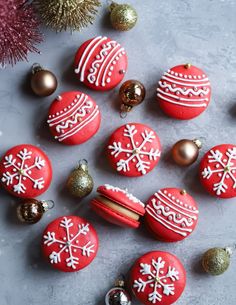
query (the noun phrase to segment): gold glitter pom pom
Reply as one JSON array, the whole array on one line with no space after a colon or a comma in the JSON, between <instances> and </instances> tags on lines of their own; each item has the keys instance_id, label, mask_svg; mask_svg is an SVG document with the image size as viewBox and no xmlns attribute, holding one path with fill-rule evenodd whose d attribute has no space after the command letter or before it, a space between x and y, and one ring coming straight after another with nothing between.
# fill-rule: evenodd
<instances>
[{"instance_id":1,"label":"gold glitter pom pom","mask_svg":"<svg viewBox=\"0 0 236 305\"><path fill-rule=\"evenodd\" d=\"M96 14L97 14L97 9L101 4L99 0L45 0L35 0L34 4L41 18L45 25L50 27L57 31L67 30L69 29L72 31L79 31L90 24L92 24Z\"/></svg>"}]
</instances>

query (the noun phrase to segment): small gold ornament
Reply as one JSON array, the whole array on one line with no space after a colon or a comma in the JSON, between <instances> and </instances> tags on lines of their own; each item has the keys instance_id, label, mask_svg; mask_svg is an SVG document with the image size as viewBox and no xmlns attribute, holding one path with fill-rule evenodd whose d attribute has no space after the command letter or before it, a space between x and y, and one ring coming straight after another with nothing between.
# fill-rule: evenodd
<instances>
[{"instance_id":1,"label":"small gold ornament","mask_svg":"<svg viewBox=\"0 0 236 305\"><path fill-rule=\"evenodd\" d=\"M224 273L228 268L230 264L230 260L231 250L230 248L223 249L225 248L212 248L205 252L202 259L202 265L205 271L208 273L212 275L220 275Z\"/></svg>"},{"instance_id":2,"label":"small gold ornament","mask_svg":"<svg viewBox=\"0 0 236 305\"><path fill-rule=\"evenodd\" d=\"M32 67L31 83L31 87L34 93L39 96L43 97L51 95L56 89L57 87L57 79L55 75L50 71L44 69L38 64L34 64Z\"/></svg>"},{"instance_id":3,"label":"small gold ornament","mask_svg":"<svg viewBox=\"0 0 236 305\"><path fill-rule=\"evenodd\" d=\"M74 197L82 198L86 196L92 191L94 184L93 185L93 180L91 176L88 172L88 162L84 159L80 160L78 165L72 172L68 178L67 183L67 188L71 195L76 196Z\"/></svg>"},{"instance_id":4,"label":"small gold ornament","mask_svg":"<svg viewBox=\"0 0 236 305\"><path fill-rule=\"evenodd\" d=\"M61 31L70 29L72 31L79 31L83 28L93 23L95 16L98 11L97 9L101 4L99 0L49 0L34 0L34 4L41 18L45 25L50 27L57 31Z\"/></svg>"},{"instance_id":5,"label":"small gold ornament","mask_svg":"<svg viewBox=\"0 0 236 305\"><path fill-rule=\"evenodd\" d=\"M187 166L192 164L197 160L199 153L200 148L202 147L200 140L196 139L193 140L183 139L174 144L171 151L173 160L179 165L183 166Z\"/></svg>"},{"instance_id":6,"label":"small gold ornament","mask_svg":"<svg viewBox=\"0 0 236 305\"><path fill-rule=\"evenodd\" d=\"M133 107L138 105L143 102L146 92L144 85L140 82L136 80L129 80L125 82L124 82L120 88L119 93L119 95L121 103L121 117L125 117L127 113L131 111Z\"/></svg>"},{"instance_id":7,"label":"small gold ornament","mask_svg":"<svg viewBox=\"0 0 236 305\"><path fill-rule=\"evenodd\" d=\"M45 212L54 207L54 202L51 200L43 200L39 201L35 199L25 199L25 200L21 202L19 206L17 208L17 216L20 221L24 223L31 224L37 223L42 217Z\"/></svg>"},{"instance_id":8,"label":"small gold ornament","mask_svg":"<svg viewBox=\"0 0 236 305\"><path fill-rule=\"evenodd\" d=\"M110 12L110 20L112 25L114 29L121 31L127 31L133 28L137 22L138 16L136 11L131 5L127 4L118 4L114 2L113 1L109 8Z\"/></svg>"}]
</instances>

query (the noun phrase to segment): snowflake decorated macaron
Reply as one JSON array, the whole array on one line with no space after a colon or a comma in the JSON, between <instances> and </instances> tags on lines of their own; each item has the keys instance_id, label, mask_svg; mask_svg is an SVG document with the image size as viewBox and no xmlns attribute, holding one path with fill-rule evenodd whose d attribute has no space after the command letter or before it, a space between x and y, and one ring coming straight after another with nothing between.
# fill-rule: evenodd
<instances>
[{"instance_id":1,"label":"snowflake decorated macaron","mask_svg":"<svg viewBox=\"0 0 236 305\"><path fill-rule=\"evenodd\" d=\"M123 79L127 69L127 57L126 53L124 49L120 44L113 40L107 37L98 36L94 38L87 41L81 45L76 54L74 64L75 72L82 83L94 90L104 91L109 90L117 86Z\"/></svg>"},{"instance_id":2,"label":"snowflake decorated macaron","mask_svg":"<svg viewBox=\"0 0 236 305\"><path fill-rule=\"evenodd\" d=\"M63 216L65 217L60 217L50 223L44 231L42 241L42 250L45 257L54 268L65 272L72 272L80 270L86 267L93 261L96 256L98 248L98 239L96 231L90 223L86 220L76 216Z\"/></svg>"},{"instance_id":3,"label":"snowflake decorated macaron","mask_svg":"<svg viewBox=\"0 0 236 305\"><path fill-rule=\"evenodd\" d=\"M178 258L172 254L166 252L158 251L154 251L145 254L137 260L131 270L130 277L130 282L132 290L137 299L143 304L148 305L158 304L163 305L168 305L172 304L178 300L184 290L186 283L186 272L182 264Z\"/></svg>"},{"instance_id":4,"label":"snowflake decorated macaron","mask_svg":"<svg viewBox=\"0 0 236 305\"><path fill-rule=\"evenodd\" d=\"M185 120L194 118L201 114L204 110L205 111L210 101L211 95L211 86L209 80L207 76L202 70L197 67L190 64L186 64L184 65L179 65L172 68L165 72L158 84L157 92L157 96L161 109L169 116L178 119Z\"/></svg>"},{"instance_id":5,"label":"snowflake decorated macaron","mask_svg":"<svg viewBox=\"0 0 236 305\"><path fill-rule=\"evenodd\" d=\"M125 227L138 228L140 224L140 217L144 215L145 213L144 203L143 203L129 192L128 190L117 187L107 184L101 186L97 188L98 196L91 201L91 205L93 210L100 216L109 222L120 226Z\"/></svg>"},{"instance_id":6,"label":"snowflake decorated macaron","mask_svg":"<svg viewBox=\"0 0 236 305\"><path fill-rule=\"evenodd\" d=\"M146 125L138 123L129 123L118 128L110 137L107 149L108 157L113 168L120 174L126 176L132 177L141 176L146 174L152 170L157 164L160 158L161 154L161 146L159 138L155 131Z\"/></svg>"},{"instance_id":7,"label":"snowflake decorated macaron","mask_svg":"<svg viewBox=\"0 0 236 305\"><path fill-rule=\"evenodd\" d=\"M220 198L231 198L236 197L236 145L230 144L222 144L214 147L209 150L204 156L201 161L199 170L200 180L205 189L211 194Z\"/></svg>"},{"instance_id":8,"label":"snowflake decorated macaron","mask_svg":"<svg viewBox=\"0 0 236 305\"><path fill-rule=\"evenodd\" d=\"M153 195L149 199L146 206L145 223L151 233L158 239L167 242L176 242L182 240L190 235L194 230L197 224L199 211L196 203L192 196L191 196L184 190L176 188L165 188L158 191Z\"/></svg>"},{"instance_id":9,"label":"snowflake decorated macaron","mask_svg":"<svg viewBox=\"0 0 236 305\"><path fill-rule=\"evenodd\" d=\"M27 144L23 144L14 147L8 150L2 158L0 162L0 177L2 186L10 193L16 197L25 198L32 198L37 197L43 193L47 190L51 182L52 178L52 169L50 160L47 156L42 150L35 146Z\"/></svg>"},{"instance_id":10,"label":"snowflake decorated macaron","mask_svg":"<svg viewBox=\"0 0 236 305\"><path fill-rule=\"evenodd\" d=\"M47 121L49 125L50 130L55 139L61 143L69 145L77 145L87 141L96 134L100 126L101 118L100 112L98 107L95 101L91 97L84 93L77 91L71 91L63 93L56 98L52 103L50 107Z\"/></svg>"}]
</instances>

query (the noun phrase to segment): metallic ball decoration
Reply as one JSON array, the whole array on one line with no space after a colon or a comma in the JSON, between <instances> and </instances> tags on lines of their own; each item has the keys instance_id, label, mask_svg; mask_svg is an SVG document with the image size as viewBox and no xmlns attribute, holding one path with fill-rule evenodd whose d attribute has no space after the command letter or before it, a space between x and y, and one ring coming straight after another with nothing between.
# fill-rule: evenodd
<instances>
[{"instance_id":1,"label":"metallic ball decoration","mask_svg":"<svg viewBox=\"0 0 236 305\"><path fill-rule=\"evenodd\" d=\"M196 139L194 140L190 140L185 139L178 141L172 148L172 157L177 164L183 166L187 166L193 164L197 159L199 154L199 150L202 146L200 141Z\"/></svg>"},{"instance_id":2,"label":"metallic ball decoration","mask_svg":"<svg viewBox=\"0 0 236 305\"><path fill-rule=\"evenodd\" d=\"M81 162L80 160L78 167L75 168L72 172L68 178L67 183L67 188L71 195L76 196L74 197L82 198L88 195L92 190L94 185L93 180L91 176L88 172L87 160L82 160Z\"/></svg>"},{"instance_id":3,"label":"metallic ball decoration","mask_svg":"<svg viewBox=\"0 0 236 305\"><path fill-rule=\"evenodd\" d=\"M37 223L42 217L45 212L50 209L54 206L54 202L50 200L46 201L39 201L35 199L25 199L17 208L17 216L20 221L24 223L31 224Z\"/></svg>"},{"instance_id":4,"label":"metallic ball decoration","mask_svg":"<svg viewBox=\"0 0 236 305\"><path fill-rule=\"evenodd\" d=\"M121 111L126 112L130 112L133 107L138 105L143 102L144 99L146 94L146 90L143 84L140 82L136 80L129 80L125 82L124 82L120 88L119 93L119 95L121 103Z\"/></svg>"},{"instance_id":5,"label":"metallic ball decoration","mask_svg":"<svg viewBox=\"0 0 236 305\"><path fill-rule=\"evenodd\" d=\"M131 305L131 299L129 295L126 290L120 287L115 287L108 291L105 298L105 304L108 305Z\"/></svg>"},{"instance_id":6,"label":"metallic ball decoration","mask_svg":"<svg viewBox=\"0 0 236 305\"><path fill-rule=\"evenodd\" d=\"M31 82L31 87L34 93L39 96L43 97L51 95L56 89L57 87L57 81L56 77L51 71L45 70L37 64L34 64L32 69Z\"/></svg>"},{"instance_id":7,"label":"metallic ball decoration","mask_svg":"<svg viewBox=\"0 0 236 305\"><path fill-rule=\"evenodd\" d=\"M218 248L212 248L207 251L203 256L202 261L202 265L205 271L210 274L213 275L220 275L224 273L228 268L230 264L230 252L226 250L228 249Z\"/></svg>"},{"instance_id":8,"label":"metallic ball decoration","mask_svg":"<svg viewBox=\"0 0 236 305\"><path fill-rule=\"evenodd\" d=\"M135 25L137 21L138 17L136 10L130 5L126 4L118 4L113 2L110 6L110 20L112 25L114 29L121 31L127 31L133 28Z\"/></svg>"}]
</instances>

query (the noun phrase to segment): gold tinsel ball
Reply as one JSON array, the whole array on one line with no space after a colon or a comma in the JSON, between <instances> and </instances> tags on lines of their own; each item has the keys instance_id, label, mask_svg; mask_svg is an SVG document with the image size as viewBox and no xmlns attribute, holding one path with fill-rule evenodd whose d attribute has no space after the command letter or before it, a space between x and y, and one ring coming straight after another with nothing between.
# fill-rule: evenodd
<instances>
[{"instance_id":1,"label":"gold tinsel ball","mask_svg":"<svg viewBox=\"0 0 236 305\"><path fill-rule=\"evenodd\" d=\"M207 251L203 256L202 261L202 265L205 271L210 274L213 275L220 275L224 273L228 268L230 264L230 253L226 249L220 248L212 248Z\"/></svg>"},{"instance_id":2,"label":"gold tinsel ball","mask_svg":"<svg viewBox=\"0 0 236 305\"><path fill-rule=\"evenodd\" d=\"M69 176L67 182L67 188L71 195L76 196L74 197L82 198L88 195L92 190L94 185L93 180L91 176L88 171L87 161L83 160L83 162L80 162L78 166L72 172Z\"/></svg>"},{"instance_id":3,"label":"gold tinsel ball","mask_svg":"<svg viewBox=\"0 0 236 305\"><path fill-rule=\"evenodd\" d=\"M112 25L114 29L121 31L127 31L133 28L135 25L137 21L138 17L136 10L130 5L126 4L118 4L114 2L110 5L110 20Z\"/></svg>"}]
</instances>

